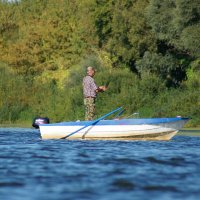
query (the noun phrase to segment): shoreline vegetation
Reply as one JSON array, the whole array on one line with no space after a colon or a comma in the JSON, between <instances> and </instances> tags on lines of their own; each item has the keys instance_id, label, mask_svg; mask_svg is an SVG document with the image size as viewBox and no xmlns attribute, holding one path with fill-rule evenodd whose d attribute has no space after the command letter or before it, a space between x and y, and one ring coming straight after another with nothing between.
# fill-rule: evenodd
<instances>
[{"instance_id":1,"label":"shoreline vegetation","mask_svg":"<svg viewBox=\"0 0 200 200\"><path fill-rule=\"evenodd\" d=\"M97 85L105 85L109 82L108 90L103 94L99 94L96 103L96 118L122 105L127 111L121 116L125 118L129 116L143 118L183 116L192 118L185 127L200 127L200 20L199 16L200 6L196 0L188 5L188 1L173 0L173 4L166 0L161 1L155 0L137 0L133 1L127 0L109 0L103 1L88 0L76 1L38 0L34 2L30 0L22 0L18 1L0 1L0 123L4 125L8 122L13 126L18 125L31 126L31 121L36 117L48 117L51 122L84 120L84 110L82 88L82 80L85 75L87 66L94 66L97 71L95 78Z\"/></svg>"}]
</instances>

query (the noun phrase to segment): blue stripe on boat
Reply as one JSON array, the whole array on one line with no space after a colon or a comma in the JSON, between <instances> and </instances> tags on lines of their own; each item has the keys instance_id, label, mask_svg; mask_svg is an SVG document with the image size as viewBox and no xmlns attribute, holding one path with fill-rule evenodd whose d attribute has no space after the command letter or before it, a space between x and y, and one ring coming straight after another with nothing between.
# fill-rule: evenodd
<instances>
[{"instance_id":1,"label":"blue stripe on boat","mask_svg":"<svg viewBox=\"0 0 200 200\"><path fill-rule=\"evenodd\" d=\"M186 118L176 117L174 118L138 118L130 119L112 120L102 120L97 123L98 127L100 125L133 125L150 124L155 124L166 123L173 122L181 120L187 120L190 118ZM68 122L52 123L50 124L42 124L39 126L86 126L92 124L95 120L93 121L86 121Z\"/></svg>"}]
</instances>

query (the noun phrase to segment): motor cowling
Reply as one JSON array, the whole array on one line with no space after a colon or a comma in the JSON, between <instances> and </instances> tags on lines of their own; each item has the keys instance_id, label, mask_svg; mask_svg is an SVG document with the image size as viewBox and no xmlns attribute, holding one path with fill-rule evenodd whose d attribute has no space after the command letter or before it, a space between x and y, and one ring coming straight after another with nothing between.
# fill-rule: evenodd
<instances>
[{"instance_id":1,"label":"motor cowling","mask_svg":"<svg viewBox=\"0 0 200 200\"><path fill-rule=\"evenodd\" d=\"M38 129L40 124L49 124L50 122L49 118L47 117L35 117L33 120L32 126L37 129Z\"/></svg>"}]
</instances>

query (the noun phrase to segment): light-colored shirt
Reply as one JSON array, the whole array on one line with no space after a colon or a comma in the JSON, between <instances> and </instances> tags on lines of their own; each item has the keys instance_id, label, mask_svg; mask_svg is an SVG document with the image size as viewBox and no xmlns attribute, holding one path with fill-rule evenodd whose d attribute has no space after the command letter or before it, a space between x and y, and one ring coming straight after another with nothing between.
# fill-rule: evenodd
<instances>
[{"instance_id":1,"label":"light-colored shirt","mask_svg":"<svg viewBox=\"0 0 200 200\"><path fill-rule=\"evenodd\" d=\"M93 78L90 76L85 76L83 80L83 91L84 97L94 97L94 99L97 95L97 94L96 90L98 89L98 87L95 82Z\"/></svg>"}]
</instances>

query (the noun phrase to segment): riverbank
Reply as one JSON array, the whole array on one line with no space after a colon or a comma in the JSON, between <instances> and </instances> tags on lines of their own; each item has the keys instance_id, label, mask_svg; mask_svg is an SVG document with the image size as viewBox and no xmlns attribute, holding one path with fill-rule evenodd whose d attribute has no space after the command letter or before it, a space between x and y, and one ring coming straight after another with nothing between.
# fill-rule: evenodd
<instances>
[{"instance_id":1,"label":"riverbank","mask_svg":"<svg viewBox=\"0 0 200 200\"><path fill-rule=\"evenodd\" d=\"M200 136L200 128L185 128L183 129L182 129L179 131L177 135L192 136Z\"/></svg>"},{"instance_id":2,"label":"riverbank","mask_svg":"<svg viewBox=\"0 0 200 200\"><path fill-rule=\"evenodd\" d=\"M12 123L8 123L0 124L0 128L13 128L11 127L16 128L31 128L32 127L32 123L29 123L26 122L22 123L14 123L14 124Z\"/></svg>"}]
</instances>

